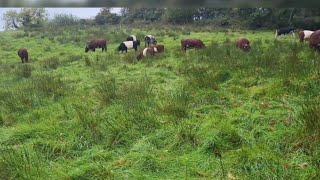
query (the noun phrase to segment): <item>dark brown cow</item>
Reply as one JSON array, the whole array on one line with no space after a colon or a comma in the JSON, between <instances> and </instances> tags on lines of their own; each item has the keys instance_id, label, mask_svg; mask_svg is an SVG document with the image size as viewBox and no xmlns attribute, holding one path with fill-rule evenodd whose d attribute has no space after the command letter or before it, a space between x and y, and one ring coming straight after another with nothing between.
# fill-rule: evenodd
<instances>
[{"instance_id":1,"label":"dark brown cow","mask_svg":"<svg viewBox=\"0 0 320 180\"><path fill-rule=\"evenodd\" d=\"M28 63L28 52L26 48L20 48L18 51L18 55L20 58L22 62L22 63L26 63L24 62Z\"/></svg>"},{"instance_id":2,"label":"dark brown cow","mask_svg":"<svg viewBox=\"0 0 320 180\"><path fill-rule=\"evenodd\" d=\"M152 46L145 48L141 51L140 52L137 57L137 59L138 61L142 59L147 56L154 56L156 54L165 52L164 51L164 45L152 45Z\"/></svg>"},{"instance_id":3,"label":"dark brown cow","mask_svg":"<svg viewBox=\"0 0 320 180\"><path fill-rule=\"evenodd\" d=\"M320 51L320 30L319 30L315 31L315 32L311 34L309 41L309 46L314 49L318 51Z\"/></svg>"},{"instance_id":4,"label":"dark brown cow","mask_svg":"<svg viewBox=\"0 0 320 180\"><path fill-rule=\"evenodd\" d=\"M89 52L87 51L92 50L94 53L95 51L95 49L98 48L102 48L102 53L104 50L107 51L107 43L105 39L95 39L91 41L90 41L88 45L85 48L85 52Z\"/></svg>"},{"instance_id":5,"label":"dark brown cow","mask_svg":"<svg viewBox=\"0 0 320 180\"><path fill-rule=\"evenodd\" d=\"M206 47L203 42L199 39L182 39L181 42L181 49L185 51L186 53L186 49L189 48L206 48Z\"/></svg>"},{"instance_id":6,"label":"dark brown cow","mask_svg":"<svg viewBox=\"0 0 320 180\"><path fill-rule=\"evenodd\" d=\"M250 41L246 38L242 38L244 37L240 38L236 41L236 47L237 47L241 49L246 52L248 52L251 48Z\"/></svg>"}]
</instances>

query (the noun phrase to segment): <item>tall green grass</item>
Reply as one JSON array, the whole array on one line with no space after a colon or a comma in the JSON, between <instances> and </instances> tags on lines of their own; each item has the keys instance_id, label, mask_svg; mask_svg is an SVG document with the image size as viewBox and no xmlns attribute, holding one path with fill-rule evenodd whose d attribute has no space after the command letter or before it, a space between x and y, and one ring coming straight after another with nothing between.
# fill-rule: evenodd
<instances>
[{"instance_id":1,"label":"tall green grass","mask_svg":"<svg viewBox=\"0 0 320 180\"><path fill-rule=\"evenodd\" d=\"M300 43L289 37L274 40L273 32L267 31L256 32L198 27L196 32L190 26L160 26L152 24L135 28L114 26L76 27L58 27L53 30L2 32L0 62L0 179L227 179L316 179L319 175L319 107L318 103L320 86L319 65L319 54L311 50L306 43ZM165 44L165 54L136 61L137 52L131 50L127 53L116 52L116 48L130 33L141 39L148 34L154 34L160 44ZM95 38L106 38L108 43L108 52L84 52L85 43ZM180 39L189 37L203 39L207 49L188 49L185 54L180 47ZM245 36L252 41L252 50L246 53L236 48L235 41L240 36ZM14 47L26 46L30 52L31 62L27 64L21 64Z\"/></svg>"}]
</instances>

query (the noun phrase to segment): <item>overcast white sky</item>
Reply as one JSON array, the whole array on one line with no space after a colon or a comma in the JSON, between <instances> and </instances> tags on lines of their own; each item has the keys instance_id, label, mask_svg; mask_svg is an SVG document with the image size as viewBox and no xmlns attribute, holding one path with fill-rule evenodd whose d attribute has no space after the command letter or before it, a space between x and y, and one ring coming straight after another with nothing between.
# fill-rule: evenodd
<instances>
[{"instance_id":1,"label":"overcast white sky","mask_svg":"<svg viewBox=\"0 0 320 180\"><path fill-rule=\"evenodd\" d=\"M56 14L71 14L79 17L80 18L92 18L99 12L101 8L46 8L49 14L49 17L53 17ZM22 8L0 8L0 31L3 31L4 22L2 18L4 13L8 10L13 9L19 10ZM120 13L121 8L112 8L111 12L116 13Z\"/></svg>"}]
</instances>

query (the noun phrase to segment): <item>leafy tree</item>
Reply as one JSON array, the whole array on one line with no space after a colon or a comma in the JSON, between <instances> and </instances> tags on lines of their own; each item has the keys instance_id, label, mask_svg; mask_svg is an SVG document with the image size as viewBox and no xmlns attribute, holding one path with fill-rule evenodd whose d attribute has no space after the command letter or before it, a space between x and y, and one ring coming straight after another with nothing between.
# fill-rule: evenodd
<instances>
[{"instance_id":1,"label":"leafy tree","mask_svg":"<svg viewBox=\"0 0 320 180\"><path fill-rule=\"evenodd\" d=\"M95 21L98 25L113 24L118 24L120 21L121 17L119 16L115 13L111 13L110 8L102 8L99 13L95 16Z\"/></svg>"},{"instance_id":2,"label":"leafy tree","mask_svg":"<svg viewBox=\"0 0 320 180\"><path fill-rule=\"evenodd\" d=\"M77 17L71 14L67 15L69 14L56 14L53 19L49 21L49 24L53 26L65 26L76 25L80 24L80 19Z\"/></svg>"},{"instance_id":3,"label":"leafy tree","mask_svg":"<svg viewBox=\"0 0 320 180\"><path fill-rule=\"evenodd\" d=\"M184 24L193 22L196 17L197 11L198 13L197 9L193 8L192 9L188 8L170 8L169 10L168 8L164 14L163 19L166 22L176 24Z\"/></svg>"},{"instance_id":4,"label":"leafy tree","mask_svg":"<svg viewBox=\"0 0 320 180\"><path fill-rule=\"evenodd\" d=\"M121 10L122 18L123 16L123 21L126 22L131 23L137 20L144 21L148 21L150 22L157 21L161 20L162 15L164 14L165 10L164 8L125 8Z\"/></svg>"},{"instance_id":5,"label":"leafy tree","mask_svg":"<svg viewBox=\"0 0 320 180\"><path fill-rule=\"evenodd\" d=\"M10 10L6 12L3 16L3 18L5 21L5 28L8 29L16 29L22 27L40 27L44 25L44 22L46 22L48 18L48 14L46 10L43 8L23 8L18 12L15 10Z\"/></svg>"}]
</instances>

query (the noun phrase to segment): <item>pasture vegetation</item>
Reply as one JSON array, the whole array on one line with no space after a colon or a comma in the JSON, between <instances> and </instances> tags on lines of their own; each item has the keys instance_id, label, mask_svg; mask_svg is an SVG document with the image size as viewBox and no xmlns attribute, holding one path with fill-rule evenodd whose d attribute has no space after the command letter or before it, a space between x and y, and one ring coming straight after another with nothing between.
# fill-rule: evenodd
<instances>
[{"instance_id":1,"label":"pasture vegetation","mask_svg":"<svg viewBox=\"0 0 320 180\"><path fill-rule=\"evenodd\" d=\"M307 43L302 43L288 36L275 40L273 31L251 31L219 30L207 28L194 31L187 27L140 29L109 27L75 28L31 31L15 31L1 32L0 47L0 179L220 179L318 179L320 164L320 55L309 48ZM165 44L165 53L137 62L136 57L138 52L118 53L115 48L130 34L134 34L141 40L146 33L155 35L159 44ZM201 38L208 47L202 50L188 50L185 55L180 49L180 40L186 37ZM103 54L99 48L94 52L84 53L85 42L93 38L107 38L109 43L107 52ZM252 41L252 52L245 53L235 48L235 40L242 36L246 37ZM30 64L22 64L16 53L21 46L29 49Z\"/></svg>"}]
</instances>

